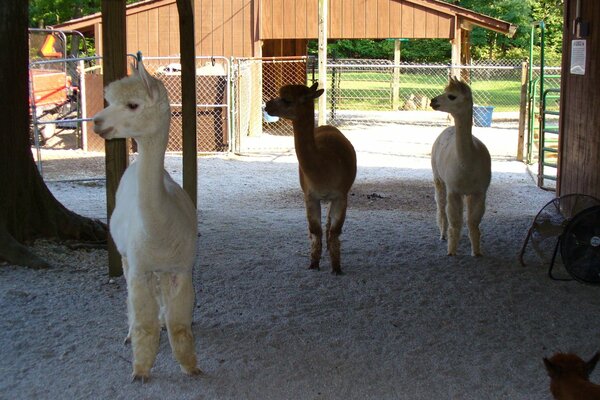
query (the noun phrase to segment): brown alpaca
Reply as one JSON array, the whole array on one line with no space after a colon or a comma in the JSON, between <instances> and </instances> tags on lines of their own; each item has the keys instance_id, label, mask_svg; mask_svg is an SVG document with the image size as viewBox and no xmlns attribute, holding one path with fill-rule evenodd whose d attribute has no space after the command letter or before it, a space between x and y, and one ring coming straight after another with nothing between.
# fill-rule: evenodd
<instances>
[{"instance_id":1,"label":"brown alpaca","mask_svg":"<svg viewBox=\"0 0 600 400\"><path fill-rule=\"evenodd\" d=\"M556 400L600 400L600 385L589 382L589 377L600 358L600 352L597 352L589 361L585 362L581 358L574 354L557 353L549 359L545 358L543 360L546 368L551 379L550 388L553 395Z\"/></svg>"},{"instance_id":2,"label":"brown alpaca","mask_svg":"<svg viewBox=\"0 0 600 400\"><path fill-rule=\"evenodd\" d=\"M322 250L321 201L330 202L326 224L326 231L327 248L330 254L332 273L341 275L340 248L339 238L345 220L347 205L347 196L356 176L356 154L352 145L337 128L327 125L315 128L314 117L314 100L322 94L323 90L317 90L318 83L309 88L303 85L288 85L280 88L280 96L267 102L265 110L269 114L291 120L293 124L295 148L299 164L300 185L303 191L311 241L311 254L310 269L318 269Z\"/></svg>"}]
</instances>

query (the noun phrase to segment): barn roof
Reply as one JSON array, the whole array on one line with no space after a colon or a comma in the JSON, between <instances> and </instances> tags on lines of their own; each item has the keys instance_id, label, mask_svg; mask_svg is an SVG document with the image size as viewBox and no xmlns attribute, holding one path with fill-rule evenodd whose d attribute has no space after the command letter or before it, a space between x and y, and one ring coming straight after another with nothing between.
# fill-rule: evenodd
<instances>
[{"instance_id":1,"label":"barn roof","mask_svg":"<svg viewBox=\"0 0 600 400\"><path fill-rule=\"evenodd\" d=\"M459 18L463 28L468 29L472 26L477 26L512 36L516 30L516 26L508 22L495 18L452 4L439 0L388 0L388 3L409 3L414 6L427 10L445 15ZM94 30L94 25L101 22L101 13L97 13L68 21L51 26L55 29L61 29L76 30L84 32L90 32ZM131 15L167 5L175 4L177 0L146 0L126 6L126 15ZM266 8L278 2L283 11L283 0L263 0L259 3L261 8ZM314 9L318 0L307 0L306 3L315 3ZM262 26L270 22L268 21L261 21ZM335 0L330 0L330 9ZM266 13L262 12L260 14L265 18Z\"/></svg>"}]
</instances>

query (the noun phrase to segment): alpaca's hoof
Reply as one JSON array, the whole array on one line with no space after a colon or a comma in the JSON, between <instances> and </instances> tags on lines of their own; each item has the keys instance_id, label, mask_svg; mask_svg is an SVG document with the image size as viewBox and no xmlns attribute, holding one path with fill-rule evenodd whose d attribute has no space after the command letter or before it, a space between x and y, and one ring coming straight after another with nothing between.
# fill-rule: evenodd
<instances>
[{"instance_id":1,"label":"alpaca's hoof","mask_svg":"<svg viewBox=\"0 0 600 400\"><path fill-rule=\"evenodd\" d=\"M320 270L319 263L318 261L312 261L309 266L308 268L314 270Z\"/></svg>"},{"instance_id":2,"label":"alpaca's hoof","mask_svg":"<svg viewBox=\"0 0 600 400\"><path fill-rule=\"evenodd\" d=\"M472 255L474 257L481 257L484 255L480 252L472 252L471 256Z\"/></svg>"},{"instance_id":3,"label":"alpaca's hoof","mask_svg":"<svg viewBox=\"0 0 600 400\"><path fill-rule=\"evenodd\" d=\"M448 251L447 256L456 256L456 252L449 252Z\"/></svg>"},{"instance_id":4,"label":"alpaca's hoof","mask_svg":"<svg viewBox=\"0 0 600 400\"><path fill-rule=\"evenodd\" d=\"M150 377L149 370L144 370L138 369L134 367L134 370L132 374L132 382L139 381L140 381L142 384L148 382Z\"/></svg>"},{"instance_id":5,"label":"alpaca's hoof","mask_svg":"<svg viewBox=\"0 0 600 400\"><path fill-rule=\"evenodd\" d=\"M123 342L124 345L129 345L131 342L131 336L129 335L127 335Z\"/></svg>"},{"instance_id":6,"label":"alpaca's hoof","mask_svg":"<svg viewBox=\"0 0 600 400\"><path fill-rule=\"evenodd\" d=\"M445 235L440 235L440 241L446 241L447 239Z\"/></svg>"},{"instance_id":7,"label":"alpaca's hoof","mask_svg":"<svg viewBox=\"0 0 600 400\"><path fill-rule=\"evenodd\" d=\"M337 268L332 268L331 274L333 275L340 276L338 275L343 275L343 273L341 269L341 267Z\"/></svg>"},{"instance_id":8,"label":"alpaca's hoof","mask_svg":"<svg viewBox=\"0 0 600 400\"><path fill-rule=\"evenodd\" d=\"M191 376L195 376L202 375L203 373L197 366L189 367L181 366L181 368L182 372L186 374Z\"/></svg>"}]
</instances>

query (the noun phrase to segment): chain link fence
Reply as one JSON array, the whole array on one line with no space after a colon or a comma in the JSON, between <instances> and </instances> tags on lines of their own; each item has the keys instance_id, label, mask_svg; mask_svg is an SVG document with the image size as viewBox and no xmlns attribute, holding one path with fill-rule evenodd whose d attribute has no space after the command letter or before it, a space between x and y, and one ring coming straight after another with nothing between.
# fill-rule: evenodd
<instances>
[{"instance_id":1,"label":"chain link fence","mask_svg":"<svg viewBox=\"0 0 600 400\"><path fill-rule=\"evenodd\" d=\"M517 129L521 96L521 77L524 72L521 62L481 62L468 66L403 64L396 65L386 60L329 60L327 71L327 122L344 130L362 130L399 124L441 126L450 124L447 114L429 110L430 99L442 93L450 75L460 76L472 85L475 104L487 112L492 126ZM293 127L289 121L270 116L264 112L265 102L278 95L279 88L287 84L311 84L319 79L315 59L304 57L249 59L229 59L222 57L196 57L197 151L201 153L218 153L227 152L244 153L293 151ZM98 57L84 57L30 62L32 123L31 140L34 154L45 179L51 180L104 178L104 141L93 133L91 119L103 106L102 60ZM179 57L144 57L145 66L150 73L163 81L167 89L172 107L170 136L167 151L177 154L182 151L181 72ZM558 88L560 84L560 69L546 68L545 88ZM527 140L529 153L535 153L538 137L533 129ZM532 86L539 84L539 67L532 70ZM559 98L557 95L548 106L553 110L558 110ZM536 110L540 104L533 99L530 105Z\"/></svg>"}]
</instances>

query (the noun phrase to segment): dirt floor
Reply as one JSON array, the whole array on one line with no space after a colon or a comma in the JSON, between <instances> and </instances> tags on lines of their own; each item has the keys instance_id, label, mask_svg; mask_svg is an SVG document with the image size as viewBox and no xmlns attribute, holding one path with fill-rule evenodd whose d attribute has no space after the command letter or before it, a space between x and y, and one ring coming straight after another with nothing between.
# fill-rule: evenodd
<instances>
[{"instance_id":1,"label":"dirt floor","mask_svg":"<svg viewBox=\"0 0 600 400\"><path fill-rule=\"evenodd\" d=\"M10 265L0 267L0 399L550 399L549 382L541 359L558 351L573 351L585 358L600 350L599 288L574 282L555 282L546 277L547 267L530 248L526 254L526 268L516 258L535 213L555 195L537 188L525 165L514 160L517 139L513 130L479 128L474 130L493 153L493 177L482 227L484 258L472 258L465 231L456 257L446 257L445 244L438 239L429 156L431 144L441 129L401 126L394 131L367 132L349 129L346 133L358 149L359 173L351 194L342 243L342 276L332 276L326 252L319 271L307 270L309 243L294 154L204 157L199 160L199 237L195 282L197 303L193 328L202 376L191 378L182 374L173 358L164 332L150 382L131 382L131 348L123 343L127 330L125 280L107 276L107 253L103 250L73 250L52 242L36 242L34 249L54 264L52 269L37 271ZM105 187L102 181L48 183L52 191L66 206L86 216L105 218ZM180 182L180 157L167 157L167 169ZM595 371L590 379L600 382L600 372Z\"/></svg>"}]
</instances>

